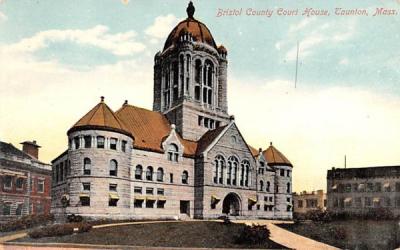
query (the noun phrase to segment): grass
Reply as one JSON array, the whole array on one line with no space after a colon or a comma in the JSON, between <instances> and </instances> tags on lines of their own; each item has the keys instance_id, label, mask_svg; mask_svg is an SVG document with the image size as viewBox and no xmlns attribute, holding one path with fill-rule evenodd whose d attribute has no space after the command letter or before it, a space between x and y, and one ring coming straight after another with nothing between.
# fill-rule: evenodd
<instances>
[{"instance_id":1,"label":"grass","mask_svg":"<svg viewBox=\"0 0 400 250\"><path fill-rule=\"evenodd\" d=\"M323 222L303 222L296 224L280 224L280 226L288 230L324 243L344 249L378 249L376 250L394 249L400 246L400 229L399 222L394 220L388 221L362 220L347 220L343 221Z\"/></svg>"},{"instance_id":2,"label":"grass","mask_svg":"<svg viewBox=\"0 0 400 250\"><path fill-rule=\"evenodd\" d=\"M49 243L70 243L91 244L114 245L152 246L165 247L191 247L214 248L256 248L279 249L285 249L285 247L274 242L268 239L263 245L240 245L235 243L235 237L245 225L233 223L228 225L218 222L171 222L166 223L141 224L93 229L90 232L60 237L53 237L37 239L32 239L28 237L16 240L20 242Z\"/></svg>"}]
</instances>

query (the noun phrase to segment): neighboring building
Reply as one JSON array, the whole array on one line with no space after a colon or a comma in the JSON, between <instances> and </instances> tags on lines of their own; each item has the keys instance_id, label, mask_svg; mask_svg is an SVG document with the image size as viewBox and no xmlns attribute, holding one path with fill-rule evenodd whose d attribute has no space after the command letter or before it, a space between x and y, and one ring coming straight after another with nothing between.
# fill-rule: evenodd
<instances>
[{"instance_id":1,"label":"neighboring building","mask_svg":"<svg viewBox=\"0 0 400 250\"><path fill-rule=\"evenodd\" d=\"M293 193L294 213L307 213L308 211L317 210L326 210L326 204L327 202L326 197L326 193L323 192L323 190L319 190L315 191L309 192L304 191L299 194Z\"/></svg>"},{"instance_id":2,"label":"neighboring building","mask_svg":"<svg viewBox=\"0 0 400 250\"><path fill-rule=\"evenodd\" d=\"M328 200L327 209L332 212L347 212L359 214L365 213L374 208L388 208L396 215L400 215L400 166L386 166L382 167L352 168L339 169L339 168L328 170L327 177L327 196Z\"/></svg>"},{"instance_id":3,"label":"neighboring building","mask_svg":"<svg viewBox=\"0 0 400 250\"><path fill-rule=\"evenodd\" d=\"M217 46L208 28L193 17L194 8L191 2L187 8L188 18L179 23L171 32L166 41L163 51L156 54L154 69L154 96L153 111L129 105L127 101L115 113L105 104L104 99L85 115L67 132L69 143L68 149L52 161L53 169L52 211L59 215L73 214L96 218L175 218L180 217L203 218L216 218L225 214L238 217L257 218L292 218L292 163L271 144L266 150L256 150L247 144L239 130L233 116L228 115L227 92L227 50L222 46Z\"/></svg>"},{"instance_id":4,"label":"neighboring building","mask_svg":"<svg viewBox=\"0 0 400 250\"><path fill-rule=\"evenodd\" d=\"M24 215L35 214L48 214L50 210L51 200L50 194L51 182L51 165L40 162L38 158L39 147L35 141L31 142L27 141L23 142L23 150L21 151L11 144L0 141L0 222L2 222L17 218Z\"/></svg>"}]
</instances>

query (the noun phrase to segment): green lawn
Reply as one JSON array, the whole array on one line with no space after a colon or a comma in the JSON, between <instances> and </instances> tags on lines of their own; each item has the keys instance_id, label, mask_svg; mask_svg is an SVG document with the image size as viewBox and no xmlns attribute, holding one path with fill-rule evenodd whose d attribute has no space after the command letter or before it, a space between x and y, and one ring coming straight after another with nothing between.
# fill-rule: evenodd
<instances>
[{"instance_id":1,"label":"green lawn","mask_svg":"<svg viewBox=\"0 0 400 250\"><path fill-rule=\"evenodd\" d=\"M229 225L225 225L219 222L172 222L168 223L143 224L93 229L90 232L60 237L53 237L37 239L32 239L28 237L16 240L20 242L31 242L42 243L46 242L69 243L97 244L112 245L154 246L165 247L192 247L215 248L256 248L283 249L284 247L270 240L261 245L241 245L235 244L235 237L244 226L243 224L237 224L233 223Z\"/></svg>"},{"instance_id":2,"label":"green lawn","mask_svg":"<svg viewBox=\"0 0 400 250\"><path fill-rule=\"evenodd\" d=\"M365 249L372 249L383 250L388 249L392 250L400 246L400 228L399 221L395 220L389 221L359 220L348 220L344 221L338 221L321 223L317 222L304 222L297 224L288 224L278 225L293 232L340 248L349 249L356 249L360 250Z\"/></svg>"}]
</instances>

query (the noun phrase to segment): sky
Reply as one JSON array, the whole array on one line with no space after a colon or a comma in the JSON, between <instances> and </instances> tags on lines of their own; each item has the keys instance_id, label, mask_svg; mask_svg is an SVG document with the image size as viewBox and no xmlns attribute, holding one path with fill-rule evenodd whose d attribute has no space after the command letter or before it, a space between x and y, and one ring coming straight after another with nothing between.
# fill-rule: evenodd
<instances>
[{"instance_id":1,"label":"sky","mask_svg":"<svg viewBox=\"0 0 400 250\"><path fill-rule=\"evenodd\" d=\"M293 191L326 189L326 175L328 168L344 166L344 156L347 155L347 167L400 165L400 13L400 0L338 0L268 0L240 1L236 0L198 1L194 2L196 10L194 17L206 24L218 45L223 44L228 50L228 97L229 113L235 115L235 120L247 143L256 148L267 148L270 141L293 163ZM154 1L148 0L67 0L60 1L42 0L0 0L0 140L17 145L24 140L36 140L42 147L39 152L41 161L50 162L67 148L67 130L99 101L99 96L105 96L105 102L116 111L126 99L133 105L152 109L153 67L154 55L162 49L166 38L175 25L186 16L187 1L173 0ZM368 16L336 15L335 8L367 10ZM308 8L330 12L328 16L307 16L301 14ZM241 10L241 16L216 16L220 10ZM274 10L273 16L247 15L250 9L256 11ZM395 15L374 15L376 8L393 9ZM299 11L295 16L277 15L278 8ZM298 71L296 89L294 81L297 61ZM300 46L297 60L297 42Z\"/></svg>"}]
</instances>

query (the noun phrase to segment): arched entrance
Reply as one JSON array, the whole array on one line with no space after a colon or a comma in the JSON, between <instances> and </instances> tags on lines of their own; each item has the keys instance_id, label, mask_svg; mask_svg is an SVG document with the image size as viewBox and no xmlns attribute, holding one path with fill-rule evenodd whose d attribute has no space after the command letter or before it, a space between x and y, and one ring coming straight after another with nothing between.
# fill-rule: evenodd
<instances>
[{"instance_id":1,"label":"arched entrance","mask_svg":"<svg viewBox=\"0 0 400 250\"><path fill-rule=\"evenodd\" d=\"M223 203L223 208L222 212L225 214L234 216L238 216L240 211L240 199L238 195L234 193L230 193L224 198Z\"/></svg>"}]
</instances>

